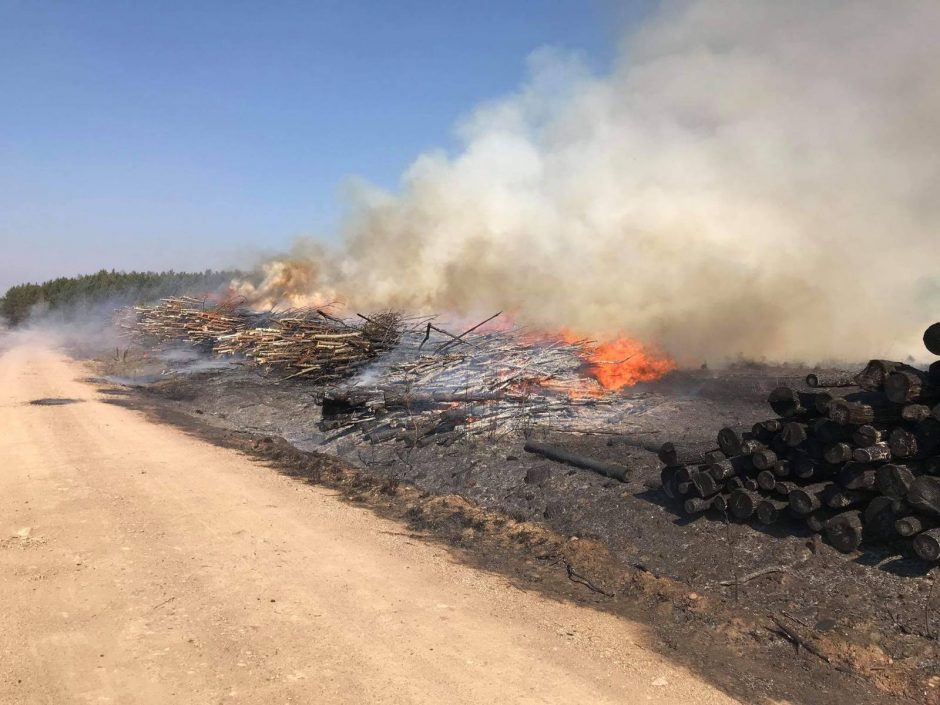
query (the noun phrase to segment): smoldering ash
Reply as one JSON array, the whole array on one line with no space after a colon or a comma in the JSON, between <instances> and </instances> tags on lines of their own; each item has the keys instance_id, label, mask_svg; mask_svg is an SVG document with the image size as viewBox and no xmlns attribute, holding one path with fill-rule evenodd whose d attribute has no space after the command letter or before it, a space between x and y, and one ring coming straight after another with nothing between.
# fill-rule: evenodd
<instances>
[{"instance_id":1,"label":"smoldering ash","mask_svg":"<svg viewBox=\"0 0 940 705\"><path fill-rule=\"evenodd\" d=\"M933 79L940 60L940 4L931 2L704 0L666 3L641 28L625 37L616 65L606 75L592 75L578 58L543 49L529 58L530 77L516 94L478 107L457 129L463 147L455 156L436 151L419 156L403 176L400 194L390 194L359 184L341 248L328 252L301 245L297 254L268 264L269 278L252 296L346 301L354 307L390 307L463 313L505 310L534 328L608 337L625 334L662 347L682 362L742 356L807 360L899 355L918 348L916 334L940 303L933 274L940 250L940 85Z\"/></svg>"}]
</instances>

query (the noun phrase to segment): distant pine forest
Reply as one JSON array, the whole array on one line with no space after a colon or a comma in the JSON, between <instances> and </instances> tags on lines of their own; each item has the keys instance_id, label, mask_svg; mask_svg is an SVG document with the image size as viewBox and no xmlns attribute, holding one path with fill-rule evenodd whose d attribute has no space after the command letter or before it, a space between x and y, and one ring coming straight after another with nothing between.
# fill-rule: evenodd
<instances>
[{"instance_id":1,"label":"distant pine forest","mask_svg":"<svg viewBox=\"0 0 940 705\"><path fill-rule=\"evenodd\" d=\"M209 270L195 273L169 271L161 272L130 272L101 270L97 273L72 277L62 277L38 284L30 283L17 285L8 289L0 301L0 316L10 327L21 324L34 314L102 303L112 301L117 305L150 300L160 297L187 293L196 295L215 291L224 286L234 278L244 276L242 272Z\"/></svg>"}]
</instances>

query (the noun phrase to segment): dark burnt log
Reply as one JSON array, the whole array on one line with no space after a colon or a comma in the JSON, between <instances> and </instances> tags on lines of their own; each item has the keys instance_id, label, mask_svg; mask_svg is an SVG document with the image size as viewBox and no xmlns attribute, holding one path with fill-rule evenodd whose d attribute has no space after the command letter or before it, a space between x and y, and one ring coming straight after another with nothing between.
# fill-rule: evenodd
<instances>
[{"instance_id":1,"label":"dark burnt log","mask_svg":"<svg viewBox=\"0 0 940 705\"><path fill-rule=\"evenodd\" d=\"M717 442L720 450L728 457L741 455L741 438L737 431L728 427L724 427L718 433L717 438Z\"/></svg>"},{"instance_id":2,"label":"dark burnt log","mask_svg":"<svg viewBox=\"0 0 940 705\"><path fill-rule=\"evenodd\" d=\"M807 425L796 422L788 422L783 427L780 433L780 436L785 445L789 447L797 447L808 439Z\"/></svg>"},{"instance_id":3,"label":"dark burnt log","mask_svg":"<svg viewBox=\"0 0 940 705\"><path fill-rule=\"evenodd\" d=\"M791 466L788 460L783 459L776 462L773 467L772 470L774 474L777 478L785 478L791 476Z\"/></svg>"},{"instance_id":4,"label":"dark burnt log","mask_svg":"<svg viewBox=\"0 0 940 705\"><path fill-rule=\"evenodd\" d=\"M754 439L748 439L744 441L743 439L740 447L742 455L751 456L758 451L765 450L766 446Z\"/></svg>"},{"instance_id":5,"label":"dark burnt log","mask_svg":"<svg viewBox=\"0 0 940 705\"><path fill-rule=\"evenodd\" d=\"M617 464L602 462L595 459L579 455L557 447L546 444L529 441L523 446L527 452L534 453L558 462L589 470L610 478L626 482L629 475L629 469Z\"/></svg>"},{"instance_id":6,"label":"dark burnt log","mask_svg":"<svg viewBox=\"0 0 940 705\"><path fill-rule=\"evenodd\" d=\"M820 509L825 505L823 498L825 492L831 485L831 483L818 483L794 489L789 493L787 498L791 508L795 513L805 515Z\"/></svg>"},{"instance_id":7,"label":"dark burnt log","mask_svg":"<svg viewBox=\"0 0 940 705\"><path fill-rule=\"evenodd\" d=\"M879 425L897 422L900 418L900 408L890 402L882 395L867 393L863 394L853 394L841 399L835 399L829 404L828 417L839 424L860 426L866 424Z\"/></svg>"},{"instance_id":8,"label":"dark burnt log","mask_svg":"<svg viewBox=\"0 0 940 705\"><path fill-rule=\"evenodd\" d=\"M754 467L759 470L770 470L778 461L778 455L772 450L766 448L756 451L751 457L752 462Z\"/></svg>"},{"instance_id":9,"label":"dark burnt log","mask_svg":"<svg viewBox=\"0 0 940 705\"><path fill-rule=\"evenodd\" d=\"M855 462L848 462L840 470L838 474L838 482L844 488L852 490L861 489L868 490L872 490L876 488L877 480L877 470L866 464Z\"/></svg>"},{"instance_id":10,"label":"dark burnt log","mask_svg":"<svg viewBox=\"0 0 940 705\"><path fill-rule=\"evenodd\" d=\"M820 509L804 516L804 520L808 528L815 533L822 533L825 529L825 523L837 513L832 510L828 509Z\"/></svg>"},{"instance_id":11,"label":"dark burnt log","mask_svg":"<svg viewBox=\"0 0 940 705\"><path fill-rule=\"evenodd\" d=\"M931 325L924 331L923 339L925 346L929 351L935 355L940 355L940 322Z\"/></svg>"},{"instance_id":12,"label":"dark burnt log","mask_svg":"<svg viewBox=\"0 0 940 705\"><path fill-rule=\"evenodd\" d=\"M702 464L709 465L713 463L720 462L726 458L725 454L718 450L714 450L708 452L703 455L703 460Z\"/></svg>"},{"instance_id":13,"label":"dark burnt log","mask_svg":"<svg viewBox=\"0 0 940 705\"><path fill-rule=\"evenodd\" d=\"M702 513L715 506L715 501L720 495L707 498L696 497L687 499L683 502L683 508L686 514L692 515ZM722 508L715 507L720 512Z\"/></svg>"},{"instance_id":14,"label":"dark burnt log","mask_svg":"<svg viewBox=\"0 0 940 705\"><path fill-rule=\"evenodd\" d=\"M825 494L824 500L826 505L833 509L845 509L867 503L871 500L874 495L873 491L860 489L856 490L840 488L833 484Z\"/></svg>"},{"instance_id":15,"label":"dark burnt log","mask_svg":"<svg viewBox=\"0 0 940 705\"><path fill-rule=\"evenodd\" d=\"M657 451L657 455L659 459L663 464L668 466L701 464L706 462L705 456L715 449L712 447L677 447L673 442L667 442L662 444Z\"/></svg>"},{"instance_id":16,"label":"dark burnt log","mask_svg":"<svg viewBox=\"0 0 940 705\"><path fill-rule=\"evenodd\" d=\"M914 515L909 515L897 519L894 526L896 533L903 537L910 537L930 528L936 527L936 521L932 520L928 518Z\"/></svg>"},{"instance_id":17,"label":"dark burnt log","mask_svg":"<svg viewBox=\"0 0 940 705\"><path fill-rule=\"evenodd\" d=\"M808 387L815 388L819 387L824 388L850 387L856 386L854 375L848 372L840 372L821 375L816 373L812 373L808 374L805 380Z\"/></svg>"},{"instance_id":18,"label":"dark burnt log","mask_svg":"<svg viewBox=\"0 0 940 705\"><path fill-rule=\"evenodd\" d=\"M901 411L901 418L905 421L915 423L926 420L932 416L932 410L928 405L914 403L904 406Z\"/></svg>"},{"instance_id":19,"label":"dark burnt log","mask_svg":"<svg viewBox=\"0 0 940 705\"><path fill-rule=\"evenodd\" d=\"M766 499L759 501L755 509L755 513L758 521L762 524L767 525L773 524L779 519L789 506L788 502L784 500Z\"/></svg>"},{"instance_id":20,"label":"dark burnt log","mask_svg":"<svg viewBox=\"0 0 940 705\"><path fill-rule=\"evenodd\" d=\"M904 369L890 373L886 378L884 384L884 393L892 403L903 404L917 401L924 397L927 390L927 374L919 370L913 369Z\"/></svg>"},{"instance_id":21,"label":"dark burnt log","mask_svg":"<svg viewBox=\"0 0 940 705\"><path fill-rule=\"evenodd\" d=\"M838 472L839 466L827 463L823 457L816 458L804 449L795 449L789 458L792 471L792 476L798 479L807 480L812 478L819 479L830 477Z\"/></svg>"},{"instance_id":22,"label":"dark burnt log","mask_svg":"<svg viewBox=\"0 0 940 705\"><path fill-rule=\"evenodd\" d=\"M698 472L691 477L691 482L695 490L701 498L707 498L719 492L723 489L724 485L716 481L714 477L709 472Z\"/></svg>"},{"instance_id":23,"label":"dark burnt log","mask_svg":"<svg viewBox=\"0 0 940 705\"><path fill-rule=\"evenodd\" d=\"M904 459L914 458L918 453L918 447L917 438L915 434L902 428L896 428L891 431L888 442L893 458Z\"/></svg>"},{"instance_id":24,"label":"dark burnt log","mask_svg":"<svg viewBox=\"0 0 940 705\"><path fill-rule=\"evenodd\" d=\"M930 385L935 388L940 387L940 359L931 364L928 368L928 380Z\"/></svg>"},{"instance_id":25,"label":"dark burnt log","mask_svg":"<svg viewBox=\"0 0 940 705\"><path fill-rule=\"evenodd\" d=\"M909 488L905 498L908 504L919 512L933 516L940 517L940 478L929 476L919 476L914 479Z\"/></svg>"},{"instance_id":26,"label":"dark burnt log","mask_svg":"<svg viewBox=\"0 0 940 705\"><path fill-rule=\"evenodd\" d=\"M741 520L745 520L751 517L756 510L756 506L761 500L760 495L755 492L744 489L739 489L732 492L728 500L728 507L733 516Z\"/></svg>"},{"instance_id":27,"label":"dark burnt log","mask_svg":"<svg viewBox=\"0 0 940 705\"><path fill-rule=\"evenodd\" d=\"M801 487L795 483L784 481L779 481L775 483L774 494L782 498L787 499L792 491Z\"/></svg>"},{"instance_id":28,"label":"dark burnt log","mask_svg":"<svg viewBox=\"0 0 940 705\"><path fill-rule=\"evenodd\" d=\"M774 490L777 480L772 471L768 470L763 470L756 476L756 481L760 490L767 492L770 492Z\"/></svg>"},{"instance_id":29,"label":"dark burnt log","mask_svg":"<svg viewBox=\"0 0 940 705\"><path fill-rule=\"evenodd\" d=\"M676 490L678 495L682 496L686 496L693 492L694 489L692 485L691 481L679 481L676 485Z\"/></svg>"},{"instance_id":30,"label":"dark burnt log","mask_svg":"<svg viewBox=\"0 0 940 705\"><path fill-rule=\"evenodd\" d=\"M888 444L882 442L866 448L856 448L853 452L853 459L858 462L868 463L889 462L892 458L891 450Z\"/></svg>"},{"instance_id":31,"label":"dark burnt log","mask_svg":"<svg viewBox=\"0 0 940 705\"><path fill-rule=\"evenodd\" d=\"M864 528L860 511L852 510L837 515L828 520L825 525L825 535L828 542L840 552L849 553L857 549L861 543L863 536Z\"/></svg>"},{"instance_id":32,"label":"dark burnt log","mask_svg":"<svg viewBox=\"0 0 940 705\"><path fill-rule=\"evenodd\" d=\"M858 386L867 391L882 391L887 376L896 371L915 369L901 362L881 360L871 360L862 371L855 376L855 381Z\"/></svg>"},{"instance_id":33,"label":"dark burnt log","mask_svg":"<svg viewBox=\"0 0 940 705\"><path fill-rule=\"evenodd\" d=\"M734 456L708 466L708 471L717 481L723 481L736 475L750 471L753 467L752 459L747 456Z\"/></svg>"},{"instance_id":34,"label":"dark burnt log","mask_svg":"<svg viewBox=\"0 0 940 705\"><path fill-rule=\"evenodd\" d=\"M677 499L678 495L677 486L678 482L676 478L677 471L677 467L673 466L666 466L661 469L660 480L661 478L661 485L664 492L670 499Z\"/></svg>"},{"instance_id":35,"label":"dark burnt log","mask_svg":"<svg viewBox=\"0 0 940 705\"><path fill-rule=\"evenodd\" d=\"M927 529L913 538L913 546L914 550L919 557L926 561L934 562L940 559L940 529Z\"/></svg>"},{"instance_id":36,"label":"dark burnt log","mask_svg":"<svg viewBox=\"0 0 940 705\"><path fill-rule=\"evenodd\" d=\"M757 440L768 445L773 438L781 429L785 420L779 419L772 419L756 422L752 427L752 437Z\"/></svg>"},{"instance_id":37,"label":"dark burnt log","mask_svg":"<svg viewBox=\"0 0 940 705\"><path fill-rule=\"evenodd\" d=\"M810 393L799 392L787 386L781 386L774 389L768 396L768 402L775 413L782 417L794 417L813 416L817 414L814 395Z\"/></svg>"},{"instance_id":38,"label":"dark burnt log","mask_svg":"<svg viewBox=\"0 0 940 705\"><path fill-rule=\"evenodd\" d=\"M917 438L918 448L921 456L932 456L940 452L940 421L934 418L930 418L923 421L915 426L914 431Z\"/></svg>"},{"instance_id":39,"label":"dark burnt log","mask_svg":"<svg viewBox=\"0 0 940 705\"><path fill-rule=\"evenodd\" d=\"M876 486L881 493L887 496L898 499L902 499L906 497L909 489L915 478L913 472L907 467L903 465L887 464L876 469Z\"/></svg>"},{"instance_id":40,"label":"dark burnt log","mask_svg":"<svg viewBox=\"0 0 940 705\"><path fill-rule=\"evenodd\" d=\"M844 443L835 443L827 445L824 449L824 457L826 461L833 464L846 462L852 459L853 455L853 449L851 445Z\"/></svg>"},{"instance_id":41,"label":"dark burnt log","mask_svg":"<svg viewBox=\"0 0 940 705\"><path fill-rule=\"evenodd\" d=\"M883 441L883 437L882 431L869 424L864 424L856 429L852 435L852 442L857 446L863 448L871 447Z\"/></svg>"},{"instance_id":42,"label":"dark burnt log","mask_svg":"<svg viewBox=\"0 0 940 705\"><path fill-rule=\"evenodd\" d=\"M851 435L848 428L835 422L828 418L819 418L814 420L810 427L812 431L813 436L822 443L826 444L842 442L851 440Z\"/></svg>"}]
</instances>

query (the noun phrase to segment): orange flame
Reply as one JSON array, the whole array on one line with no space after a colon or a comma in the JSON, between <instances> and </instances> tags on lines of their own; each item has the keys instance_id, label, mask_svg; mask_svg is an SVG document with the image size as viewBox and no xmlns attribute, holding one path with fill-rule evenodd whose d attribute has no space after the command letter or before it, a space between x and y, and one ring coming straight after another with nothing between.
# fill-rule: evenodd
<instances>
[{"instance_id":1,"label":"orange flame","mask_svg":"<svg viewBox=\"0 0 940 705\"><path fill-rule=\"evenodd\" d=\"M561 337L567 342L584 344L581 355L587 364L587 371L606 390L619 390L646 381L653 381L676 369L676 364L671 358L652 352L639 342L628 338L623 338L593 343L577 337L568 332L564 332Z\"/></svg>"}]
</instances>

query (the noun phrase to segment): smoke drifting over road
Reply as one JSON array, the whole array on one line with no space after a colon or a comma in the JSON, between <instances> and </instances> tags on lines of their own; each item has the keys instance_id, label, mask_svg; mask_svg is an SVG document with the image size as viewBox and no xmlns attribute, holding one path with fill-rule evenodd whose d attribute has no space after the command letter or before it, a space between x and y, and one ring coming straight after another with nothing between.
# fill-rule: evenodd
<instances>
[{"instance_id":1,"label":"smoke drifting over road","mask_svg":"<svg viewBox=\"0 0 940 705\"><path fill-rule=\"evenodd\" d=\"M608 75L594 75L576 58L543 49L529 58L530 79L516 94L478 107L458 128L463 147L458 154L426 153L408 168L397 196L362 187L344 228L344 246L330 253L304 245L296 255L268 265L271 276L255 296L347 301L355 307L391 307L464 313L511 311L520 322L545 330L564 328L592 336L628 335L661 346L682 361L746 356L806 360L896 355L921 349L917 333L936 317L940 288L933 276L940 251L940 85L935 79L940 59L940 5L934 2L703 0L667 3L624 41L621 54Z\"/></svg>"}]
</instances>

